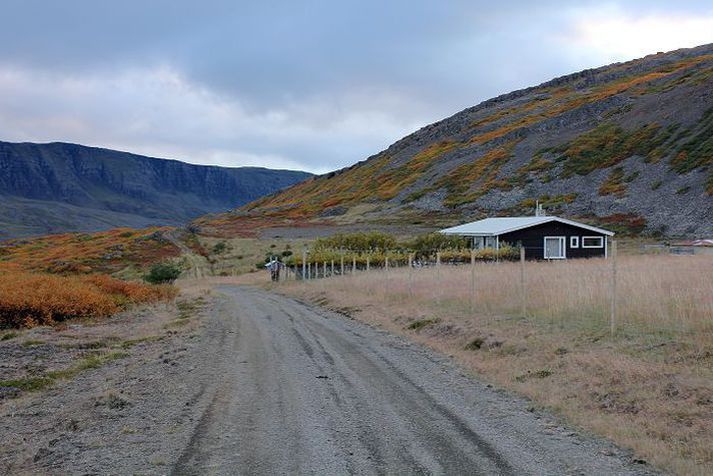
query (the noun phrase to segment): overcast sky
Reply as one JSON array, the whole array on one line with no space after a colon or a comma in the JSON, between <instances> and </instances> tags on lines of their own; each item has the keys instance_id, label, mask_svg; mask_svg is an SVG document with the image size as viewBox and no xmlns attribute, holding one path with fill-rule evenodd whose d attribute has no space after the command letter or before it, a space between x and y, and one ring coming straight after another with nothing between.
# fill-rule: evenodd
<instances>
[{"instance_id":1,"label":"overcast sky","mask_svg":"<svg viewBox=\"0 0 713 476\"><path fill-rule=\"evenodd\" d=\"M377 152L412 131L493 96L579 70L669 50L713 42L713 1L630 1L612 2L536 1L306 1L284 1L76 0L0 0L0 141L63 141L112 148L195 163L230 166L253 165L323 172L349 165Z\"/></svg>"}]
</instances>

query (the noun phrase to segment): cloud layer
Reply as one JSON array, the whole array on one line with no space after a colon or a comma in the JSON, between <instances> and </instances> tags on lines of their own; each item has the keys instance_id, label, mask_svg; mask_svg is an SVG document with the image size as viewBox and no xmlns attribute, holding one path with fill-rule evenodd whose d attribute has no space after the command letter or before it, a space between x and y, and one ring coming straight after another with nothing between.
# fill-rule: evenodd
<instances>
[{"instance_id":1,"label":"cloud layer","mask_svg":"<svg viewBox=\"0 0 713 476\"><path fill-rule=\"evenodd\" d=\"M663 2L602 3L598 2L509 2L494 6L484 2L369 1L351 2L262 2L261 6L232 1L184 2L162 0L121 2L11 0L4 2L0 45L0 139L18 141L70 141L201 163L231 166L254 165L325 172L363 159L416 129L495 95L548 80L555 76L663 50L694 46L713 41L713 9L708 2L682 2L673 7Z\"/></svg>"}]
</instances>

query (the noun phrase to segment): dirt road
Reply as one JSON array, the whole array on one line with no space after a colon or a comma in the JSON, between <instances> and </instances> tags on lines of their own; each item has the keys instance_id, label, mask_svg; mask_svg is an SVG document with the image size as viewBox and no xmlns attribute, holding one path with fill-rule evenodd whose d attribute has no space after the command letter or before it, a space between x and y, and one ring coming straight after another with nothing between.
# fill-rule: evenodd
<instances>
[{"instance_id":1,"label":"dirt road","mask_svg":"<svg viewBox=\"0 0 713 476\"><path fill-rule=\"evenodd\" d=\"M134 352L129 359L68 383L65 388L15 404L12 413L4 403L0 432L12 432L11 444L0 455L0 466L11 472L37 471L47 472L149 474L650 474L650 468L635 463L626 453L605 442L560 427L553 418L529 410L529 403L472 380L446 359L389 334L332 313L307 307L290 299L251 287L218 286L196 332L179 341L156 343L165 347ZM127 404L97 413L96 386L106 387L107 380L121 386ZM30 429L21 426L35 426L38 448L23 452ZM80 413L77 428L66 430L67 411ZM174 355L166 346L181 346L179 354L168 366L158 355Z\"/></svg>"}]
</instances>

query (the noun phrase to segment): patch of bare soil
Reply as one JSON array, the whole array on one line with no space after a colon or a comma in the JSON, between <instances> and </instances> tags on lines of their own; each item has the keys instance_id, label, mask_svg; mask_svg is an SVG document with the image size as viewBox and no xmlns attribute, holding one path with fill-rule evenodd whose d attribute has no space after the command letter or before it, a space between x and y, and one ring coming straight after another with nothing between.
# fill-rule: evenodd
<instances>
[{"instance_id":1,"label":"patch of bare soil","mask_svg":"<svg viewBox=\"0 0 713 476\"><path fill-rule=\"evenodd\" d=\"M184 444L183 425L192 428L193 409L200 401L204 380L196 371L204 360L191 354L203 337L203 318L209 307L210 296L188 295L171 304L142 308L97 321L72 321L56 327L0 332L0 474L58 474L96 472L122 472L129 468L141 468L149 472L164 472L160 468L174 448Z\"/></svg>"}]
</instances>

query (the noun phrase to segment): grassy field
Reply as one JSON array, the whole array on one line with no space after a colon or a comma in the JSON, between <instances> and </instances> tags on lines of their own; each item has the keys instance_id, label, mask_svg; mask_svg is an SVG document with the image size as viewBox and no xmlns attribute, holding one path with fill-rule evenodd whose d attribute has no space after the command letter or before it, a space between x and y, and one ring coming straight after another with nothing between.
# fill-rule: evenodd
<instances>
[{"instance_id":1,"label":"grassy field","mask_svg":"<svg viewBox=\"0 0 713 476\"><path fill-rule=\"evenodd\" d=\"M570 422L632 448L640 458L679 474L713 474L713 339L713 257L641 256L621 256L618 262L617 285L617 316L614 336L610 334L611 293L610 289L611 261L583 260L552 263L525 263L526 312L523 316L520 263L477 264L473 270L469 265L422 269L359 272L352 276L284 283L277 289L348 314L356 318L405 335L449 355L486 380L530 397L534 405L546 407L566 417Z\"/></svg>"}]
</instances>

